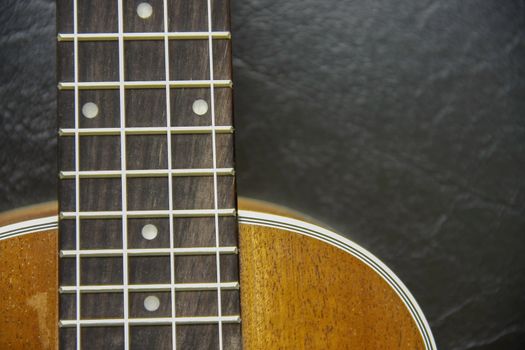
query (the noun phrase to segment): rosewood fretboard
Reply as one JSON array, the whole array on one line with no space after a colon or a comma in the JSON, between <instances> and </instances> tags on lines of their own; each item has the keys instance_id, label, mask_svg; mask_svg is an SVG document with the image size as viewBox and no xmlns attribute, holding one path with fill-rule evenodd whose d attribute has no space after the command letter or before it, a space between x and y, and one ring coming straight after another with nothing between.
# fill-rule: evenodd
<instances>
[{"instance_id":1,"label":"rosewood fretboard","mask_svg":"<svg viewBox=\"0 0 525 350\"><path fill-rule=\"evenodd\" d=\"M58 33L60 220L60 348L66 349L241 349L237 244L236 198L234 179L229 0L57 0Z\"/></svg>"}]
</instances>

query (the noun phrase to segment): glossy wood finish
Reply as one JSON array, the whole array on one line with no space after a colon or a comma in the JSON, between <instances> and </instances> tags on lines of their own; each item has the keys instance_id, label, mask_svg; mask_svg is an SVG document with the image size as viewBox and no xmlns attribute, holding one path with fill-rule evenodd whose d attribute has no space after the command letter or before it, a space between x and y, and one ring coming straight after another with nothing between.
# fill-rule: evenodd
<instances>
[{"instance_id":1,"label":"glossy wood finish","mask_svg":"<svg viewBox=\"0 0 525 350\"><path fill-rule=\"evenodd\" d=\"M58 343L57 339L58 301L57 287L58 283L58 268L56 251L57 247L57 230L53 230L33 235L25 235L0 241L0 349L55 349ZM53 202L4 213L0 217L0 227L22 221L57 214L57 204Z\"/></svg>"},{"instance_id":2,"label":"glossy wood finish","mask_svg":"<svg viewBox=\"0 0 525 350\"><path fill-rule=\"evenodd\" d=\"M424 349L422 339L412 317L395 292L384 279L355 257L333 246L315 239L273 227L241 225L241 267L243 335L245 349Z\"/></svg>"},{"instance_id":3,"label":"glossy wood finish","mask_svg":"<svg viewBox=\"0 0 525 350\"><path fill-rule=\"evenodd\" d=\"M424 349L422 338L408 309L389 284L372 269L353 256L327 243L292 232L277 228L241 224L241 257L243 340L246 349ZM56 309L57 301L56 250L57 244L55 232L27 235L0 241L0 277L2 281L10 281L0 287L0 294L3 301L0 308L0 349L55 349L57 345ZM41 210L18 217L28 219L42 216L51 210ZM267 206L255 203L258 209ZM283 211L279 208L270 211Z\"/></svg>"}]
</instances>

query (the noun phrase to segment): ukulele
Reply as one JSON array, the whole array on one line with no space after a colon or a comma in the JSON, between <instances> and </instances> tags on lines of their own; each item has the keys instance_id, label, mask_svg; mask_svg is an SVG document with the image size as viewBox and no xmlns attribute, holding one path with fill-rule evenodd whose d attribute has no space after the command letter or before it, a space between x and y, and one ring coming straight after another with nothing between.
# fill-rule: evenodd
<instances>
[{"instance_id":1,"label":"ukulele","mask_svg":"<svg viewBox=\"0 0 525 350\"><path fill-rule=\"evenodd\" d=\"M230 18L228 0L57 0L57 13L59 190L58 203L49 203L5 213L0 218L0 330L0 349L315 349L436 349L428 323L410 292L388 267L358 245L287 210L252 200L237 200L235 187Z\"/></svg>"}]
</instances>

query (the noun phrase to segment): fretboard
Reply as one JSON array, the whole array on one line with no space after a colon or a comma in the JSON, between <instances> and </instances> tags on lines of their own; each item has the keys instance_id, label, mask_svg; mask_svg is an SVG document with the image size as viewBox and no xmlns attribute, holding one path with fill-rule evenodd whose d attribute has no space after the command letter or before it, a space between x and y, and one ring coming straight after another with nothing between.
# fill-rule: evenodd
<instances>
[{"instance_id":1,"label":"fretboard","mask_svg":"<svg viewBox=\"0 0 525 350\"><path fill-rule=\"evenodd\" d=\"M60 349L241 349L238 252L233 146L230 21L228 0L57 0L58 77L60 245Z\"/></svg>"}]
</instances>

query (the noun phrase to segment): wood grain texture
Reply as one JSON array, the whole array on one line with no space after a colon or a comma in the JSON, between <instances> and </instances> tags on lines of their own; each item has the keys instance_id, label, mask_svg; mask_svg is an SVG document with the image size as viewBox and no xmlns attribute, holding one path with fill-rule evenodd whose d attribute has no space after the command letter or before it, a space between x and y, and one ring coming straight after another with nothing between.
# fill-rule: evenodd
<instances>
[{"instance_id":1,"label":"wood grain texture","mask_svg":"<svg viewBox=\"0 0 525 350\"><path fill-rule=\"evenodd\" d=\"M57 237L56 229L36 235L25 235L0 241L0 349L55 349L57 345L58 330L56 324L58 317L57 283L58 277L57 261L56 257ZM57 202L50 202L0 214L0 226L8 225L27 220L53 215L57 214Z\"/></svg>"},{"instance_id":2,"label":"wood grain texture","mask_svg":"<svg viewBox=\"0 0 525 350\"><path fill-rule=\"evenodd\" d=\"M283 230L242 224L240 233L242 252L241 257L243 338L246 349L424 349L421 337L407 309L389 285L371 269L352 256L334 247L322 242ZM0 304L0 349L57 349L57 267L56 260L57 238L56 232L26 235L0 242L0 277L2 281L11 281L0 285L0 296L7 301ZM16 219L26 220L56 213L56 204L21 214L15 213L0 217L0 222L4 224L11 223ZM284 212L282 207L273 208L265 203L245 201L239 200L240 209L266 208L268 212ZM134 329L131 336L140 338L162 336L162 330L157 334L150 334L147 329ZM182 329L180 334L191 334Z\"/></svg>"},{"instance_id":3,"label":"wood grain texture","mask_svg":"<svg viewBox=\"0 0 525 350\"><path fill-rule=\"evenodd\" d=\"M394 290L374 271L355 257L339 249L318 240L276 228L247 225L241 225L240 247L243 332L244 347L248 349L424 349L421 336L411 315Z\"/></svg>"},{"instance_id":4,"label":"wood grain texture","mask_svg":"<svg viewBox=\"0 0 525 350\"><path fill-rule=\"evenodd\" d=\"M33 236L21 236L6 240L0 242L0 349L55 349L57 342L57 334L58 330L56 324L58 317L57 278L57 267L56 252L52 252L56 244L56 231L50 231Z\"/></svg>"}]
</instances>

